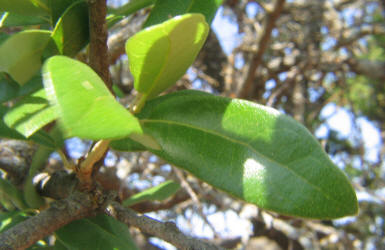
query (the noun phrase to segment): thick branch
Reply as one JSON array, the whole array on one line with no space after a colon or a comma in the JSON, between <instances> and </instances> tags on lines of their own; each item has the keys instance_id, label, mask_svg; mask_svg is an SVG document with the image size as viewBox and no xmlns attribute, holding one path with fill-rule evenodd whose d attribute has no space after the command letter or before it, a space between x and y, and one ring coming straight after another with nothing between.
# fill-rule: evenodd
<instances>
[{"instance_id":1,"label":"thick branch","mask_svg":"<svg viewBox=\"0 0 385 250\"><path fill-rule=\"evenodd\" d=\"M89 8L89 19L90 33L89 56L89 64L97 73L104 81L107 87L111 90L112 85L109 70L108 50L107 43L107 37L108 35L105 22L106 16L107 11L106 0L88 0Z\"/></svg>"},{"instance_id":2,"label":"thick branch","mask_svg":"<svg viewBox=\"0 0 385 250\"><path fill-rule=\"evenodd\" d=\"M106 213L111 216L128 225L134 226L138 228L143 232L155 236L168 242L174 245L179 249L222 249L222 248L185 235L172 223L168 222L164 223L150 218L146 216L139 216L131 210L125 208L116 202L111 202L106 209Z\"/></svg>"},{"instance_id":3,"label":"thick branch","mask_svg":"<svg viewBox=\"0 0 385 250\"><path fill-rule=\"evenodd\" d=\"M364 75L370 78L380 80L380 81L385 80L385 63L381 61L368 60L364 59L349 58L347 62L349 65L352 71L356 72L355 73Z\"/></svg>"},{"instance_id":4,"label":"thick branch","mask_svg":"<svg viewBox=\"0 0 385 250\"><path fill-rule=\"evenodd\" d=\"M262 61L262 57L264 53L268 46L272 31L275 26L276 21L280 15L282 11L284 6L285 0L276 0L274 8L272 12L267 15L267 19L264 26L263 33L257 43L258 49L256 53L251 60L246 79L238 96L241 98L248 98L253 86L257 69Z\"/></svg>"},{"instance_id":5,"label":"thick branch","mask_svg":"<svg viewBox=\"0 0 385 250\"><path fill-rule=\"evenodd\" d=\"M75 220L83 218L92 214L96 206L90 195L78 192L76 192L66 199L52 203L50 208L27 220L16 225L0 235L0 249L23 249L27 248L39 240L51 234L61 227Z\"/></svg>"}]
</instances>

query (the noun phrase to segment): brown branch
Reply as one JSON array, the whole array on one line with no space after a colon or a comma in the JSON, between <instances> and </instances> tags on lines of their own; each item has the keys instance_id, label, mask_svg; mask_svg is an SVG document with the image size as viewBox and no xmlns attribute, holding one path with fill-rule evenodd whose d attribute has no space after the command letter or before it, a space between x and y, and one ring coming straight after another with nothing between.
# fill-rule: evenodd
<instances>
[{"instance_id":1,"label":"brown branch","mask_svg":"<svg viewBox=\"0 0 385 250\"><path fill-rule=\"evenodd\" d=\"M111 90L112 86L111 77L109 71L108 49L107 44L107 39L108 35L105 22L106 16L107 11L106 0L88 0L89 10L89 21L90 33L89 56L89 64L93 69L103 80L108 88Z\"/></svg>"},{"instance_id":2,"label":"brown branch","mask_svg":"<svg viewBox=\"0 0 385 250\"><path fill-rule=\"evenodd\" d=\"M66 199L52 203L51 207L32 217L16 225L0 235L0 249L23 249L27 248L39 240L51 234L61 227L75 220L83 218L92 214L92 213L96 208L96 204L90 195L84 193L76 192Z\"/></svg>"},{"instance_id":3,"label":"brown branch","mask_svg":"<svg viewBox=\"0 0 385 250\"><path fill-rule=\"evenodd\" d=\"M385 63L381 61L362 59L350 58L346 61L352 71L358 74L361 74L366 76L372 79L375 79L381 81L385 80Z\"/></svg>"},{"instance_id":4,"label":"brown branch","mask_svg":"<svg viewBox=\"0 0 385 250\"><path fill-rule=\"evenodd\" d=\"M249 66L247 76L245 81L238 95L241 98L248 98L253 87L254 82L257 69L262 61L262 57L264 53L268 46L272 31L275 26L276 21L280 15L283 9L286 0L276 0L273 11L267 14L267 19L264 26L263 30L263 34L261 35L259 40L257 41L258 49L256 53L253 57Z\"/></svg>"},{"instance_id":5,"label":"brown branch","mask_svg":"<svg viewBox=\"0 0 385 250\"><path fill-rule=\"evenodd\" d=\"M116 202L111 202L107 207L105 212L109 215L126 224L139 228L142 232L147 233L154 236L164 240L172 244L179 249L222 249L222 248L185 235L176 227L174 223L168 222L161 222L150 218L146 216L140 216L131 210L125 208Z\"/></svg>"}]
</instances>

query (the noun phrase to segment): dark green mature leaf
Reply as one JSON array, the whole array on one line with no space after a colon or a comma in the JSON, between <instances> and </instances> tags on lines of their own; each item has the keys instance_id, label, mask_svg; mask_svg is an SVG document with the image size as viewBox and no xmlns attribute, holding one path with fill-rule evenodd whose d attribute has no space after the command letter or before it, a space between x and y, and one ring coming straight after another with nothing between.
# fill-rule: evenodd
<instances>
[{"instance_id":1,"label":"dark green mature leaf","mask_svg":"<svg viewBox=\"0 0 385 250\"><path fill-rule=\"evenodd\" d=\"M66 55L71 57L75 55L87 44L89 40L88 9L87 3L83 1L78 1L70 6L63 14L57 22L54 30L52 34L52 37L55 43L60 54Z\"/></svg>"},{"instance_id":2,"label":"dark green mature leaf","mask_svg":"<svg viewBox=\"0 0 385 250\"><path fill-rule=\"evenodd\" d=\"M53 0L48 0L48 5L50 9L51 17L51 21L54 27L55 25L60 17L61 17L68 7L72 5L75 1L76 2L80 0L59 0L61 1Z\"/></svg>"},{"instance_id":3,"label":"dark green mature leaf","mask_svg":"<svg viewBox=\"0 0 385 250\"><path fill-rule=\"evenodd\" d=\"M202 46L208 34L208 26L201 14L187 14L185 15L176 17L163 23L144 30L136 34L127 41L126 46L126 50L130 63L130 68L135 80L134 85L135 89L142 93L145 99L154 97L174 84L183 75L194 60Z\"/></svg>"},{"instance_id":4,"label":"dark green mature leaf","mask_svg":"<svg viewBox=\"0 0 385 250\"><path fill-rule=\"evenodd\" d=\"M106 215L99 215L93 218L77 220L59 229L55 234L60 243L68 249L90 250L101 249L137 249L131 237L127 226Z\"/></svg>"},{"instance_id":5,"label":"dark green mature leaf","mask_svg":"<svg viewBox=\"0 0 385 250\"><path fill-rule=\"evenodd\" d=\"M1 233L7 230L17 224L27 219L28 217L28 216L25 212L17 211L13 211L11 212L1 213L0 216L0 233Z\"/></svg>"},{"instance_id":6,"label":"dark green mature leaf","mask_svg":"<svg viewBox=\"0 0 385 250\"><path fill-rule=\"evenodd\" d=\"M213 96L199 91L183 91L153 99L147 104L139 115L144 131L157 140L163 150L151 152L186 170L206 182L232 195L265 209L288 215L310 218L334 218L356 214L358 209L355 192L345 176L330 160L314 137L301 125L289 117L269 108L246 101Z\"/></svg>"},{"instance_id":7,"label":"dark green mature leaf","mask_svg":"<svg viewBox=\"0 0 385 250\"><path fill-rule=\"evenodd\" d=\"M40 89L43 87L42 83L42 79L40 75L33 77L32 79L22 86L19 85L8 76L4 73L0 73L0 102L3 102L11 100L17 97L19 97L27 95Z\"/></svg>"},{"instance_id":8,"label":"dark green mature leaf","mask_svg":"<svg viewBox=\"0 0 385 250\"><path fill-rule=\"evenodd\" d=\"M22 15L34 15L47 14L48 10L48 8L46 5L46 1L44 0L0 0L0 11L5 11L15 13Z\"/></svg>"},{"instance_id":9,"label":"dark green mature leaf","mask_svg":"<svg viewBox=\"0 0 385 250\"><path fill-rule=\"evenodd\" d=\"M161 201L166 199L175 194L180 188L180 184L176 182L172 181L167 181L160 184L159 185L145 190L132 196L121 203L125 206L131 206L135 204L139 203L143 201Z\"/></svg>"},{"instance_id":10,"label":"dark green mature leaf","mask_svg":"<svg viewBox=\"0 0 385 250\"><path fill-rule=\"evenodd\" d=\"M110 146L112 149L120 151L127 151L132 152L139 151L143 151L147 150L146 147L139 143L129 138L126 138L122 140L117 140L111 141Z\"/></svg>"},{"instance_id":11,"label":"dark green mature leaf","mask_svg":"<svg viewBox=\"0 0 385 250\"><path fill-rule=\"evenodd\" d=\"M0 45L0 70L9 73L15 81L22 85L32 78L41 68L41 58L45 47L50 39L51 34L49 31L37 30L26 30L13 35Z\"/></svg>"},{"instance_id":12,"label":"dark green mature leaf","mask_svg":"<svg viewBox=\"0 0 385 250\"><path fill-rule=\"evenodd\" d=\"M172 0L157 0L149 16L144 25L144 27L148 27L153 25L158 24L167 20L174 16L181 15L188 13L199 13L204 15L206 19L207 23L211 23L219 6L222 4L223 0L182 0L178 1Z\"/></svg>"},{"instance_id":13,"label":"dark green mature leaf","mask_svg":"<svg viewBox=\"0 0 385 250\"><path fill-rule=\"evenodd\" d=\"M0 102L4 102L12 99L16 97L18 93L19 89L19 85L11 79L4 74L5 73L0 73Z\"/></svg>"},{"instance_id":14,"label":"dark green mature leaf","mask_svg":"<svg viewBox=\"0 0 385 250\"><path fill-rule=\"evenodd\" d=\"M97 74L87 65L75 60L62 56L55 56L47 59L43 69L43 76L44 84L48 98L55 108L64 129L64 133L69 137L76 136L81 138L97 140L102 139L110 139L126 137L134 133L141 134L142 132L139 122L135 117L117 102Z\"/></svg>"},{"instance_id":15,"label":"dark green mature leaf","mask_svg":"<svg viewBox=\"0 0 385 250\"><path fill-rule=\"evenodd\" d=\"M141 9L151 5L155 3L156 0L131 0L126 4L122 6L117 9L111 11L113 14L119 16L119 15L123 16L127 16L132 14L137 11Z\"/></svg>"},{"instance_id":16,"label":"dark green mature leaf","mask_svg":"<svg viewBox=\"0 0 385 250\"><path fill-rule=\"evenodd\" d=\"M56 148L56 144L53 138L50 137L45 131L41 131L41 130L37 132L29 138L28 139L14 129L9 128L4 122L3 119L0 119L0 138L5 138L23 140L29 140L48 147L52 148ZM0 117L3 117L7 113L8 109L9 108L3 107L5 106L0 105Z\"/></svg>"},{"instance_id":17,"label":"dark green mature leaf","mask_svg":"<svg viewBox=\"0 0 385 250\"><path fill-rule=\"evenodd\" d=\"M0 19L1 27L6 27L23 26L34 25L43 24L47 24L48 20L45 18L41 16L27 16L14 13L7 12L3 12L0 16L1 16Z\"/></svg>"},{"instance_id":18,"label":"dark green mature leaf","mask_svg":"<svg viewBox=\"0 0 385 250\"><path fill-rule=\"evenodd\" d=\"M27 208L27 207L23 199L23 196L21 192L11 183L7 180L4 179L0 177L0 201L1 201L5 198L6 198L13 203L12 204L21 210Z\"/></svg>"},{"instance_id":19,"label":"dark green mature leaf","mask_svg":"<svg viewBox=\"0 0 385 250\"><path fill-rule=\"evenodd\" d=\"M13 107L8 111L4 117L4 122L11 128L13 128L23 135L28 138L37 131L49 123L57 119L57 115L52 106L50 106L44 89L41 89L26 97L21 100Z\"/></svg>"}]
</instances>

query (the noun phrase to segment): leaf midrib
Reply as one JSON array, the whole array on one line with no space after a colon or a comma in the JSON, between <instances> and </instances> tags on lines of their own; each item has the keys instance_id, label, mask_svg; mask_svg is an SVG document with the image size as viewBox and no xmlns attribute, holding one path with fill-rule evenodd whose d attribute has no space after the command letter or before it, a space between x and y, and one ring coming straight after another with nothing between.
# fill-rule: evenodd
<instances>
[{"instance_id":1,"label":"leaf midrib","mask_svg":"<svg viewBox=\"0 0 385 250\"><path fill-rule=\"evenodd\" d=\"M234 139L218 132L206 129L189 124L168 120L146 119L141 119L140 121L144 123L159 123L164 124L175 125L189 128L202 131L202 132L214 135L220 137L221 137L234 143L242 145L246 147L254 153L260 157L276 164L276 165L285 169L300 179L314 189L319 191L326 199L331 200L335 202L343 205L343 202L332 198L330 196L323 192L323 190L309 182L308 180L291 169L284 165L262 154L256 150L249 144L239 140Z\"/></svg>"}]
</instances>

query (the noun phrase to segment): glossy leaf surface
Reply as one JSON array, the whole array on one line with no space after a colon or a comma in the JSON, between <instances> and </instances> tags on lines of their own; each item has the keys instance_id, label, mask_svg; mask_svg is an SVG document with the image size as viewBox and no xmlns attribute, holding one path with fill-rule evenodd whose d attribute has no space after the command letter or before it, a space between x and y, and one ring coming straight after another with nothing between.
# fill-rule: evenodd
<instances>
[{"instance_id":1,"label":"glossy leaf surface","mask_svg":"<svg viewBox=\"0 0 385 250\"><path fill-rule=\"evenodd\" d=\"M52 37L55 43L60 54L66 55L71 57L75 55L88 43L89 39L88 11L87 2L82 1L78 1L70 6L63 14L58 21L52 34Z\"/></svg>"},{"instance_id":2,"label":"glossy leaf surface","mask_svg":"<svg viewBox=\"0 0 385 250\"><path fill-rule=\"evenodd\" d=\"M127 41L126 46L126 50L130 64L130 69L134 77L134 88L148 98L152 98L173 85L183 75L194 60L202 46L208 34L208 26L201 14L187 14L185 15L176 17L158 25L153 26L136 34Z\"/></svg>"},{"instance_id":3,"label":"glossy leaf surface","mask_svg":"<svg viewBox=\"0 0 385 250\"><path fill-rule=\"evenodd\" d=\"M184 169L206 182L232 195L265 209L288 215L311 218L336 218L357 213L358 207L355 192L345 176L330 160L314 137L301 125L289 117L273 109L245 101L220 97L197 91L183 91L153 99L147 104L139 115L145 132L154 137L163 149L158 151L152 150L155 154Z\"/></svg>"},{"instance_id":4,"label":"glossy leaf surface","mask_svg":"<svg viewBox=\"0 0 385 250\"><path fill-rule=\"evenodd\" d=\"M99 215L93 218L77 220L59 229L55 234L60 243L68 249L80 249L84 250L105 249L137 249L131 238L128 227L120 222L106 215Z\"/></svg>"},{"instance_id":5,"label":"glossy leaf surface","mask_svg":"<svg viewBox=\"0 0 385 250\"><path fill-rule=\"evenodd\" d=\"M211 23L219 6L221 5L223 0L182 0L178 1L172 0L157 0L149 16L144 25L146 27L153 25L158 24L167 20L171 17L188 13L199 13L204 15L207 23Z\"/></svg>"},{"instance_id":6,"label":"glossy leaf surface","mask_svg":"<svg viewBox=\"0 0 385 250\"><path fill-rule=\"evenodd\" d=\"M46 96L45 90L42 89L28 96L19 101L15 106L10 109L4 117L5 123L11 128L13 128L23 135L28 138L29 137L44 126L58 118L57 115L52 106L50 106Z\"/></svg>"},{"instance_id":7,"label":"glossy leaf surface","mask_svg":"<svg viewBox=\"0 0 385 250\"><path fill-rule=\"evenodd\" d=\"M98 140L101 139L112 139L126 137L134 133L140 134L142 131L138 120L117 102L97 74L88 66L76 60L63 56L55 56L48 59L43 68L43 79L48 99L54 105L60 120L66 136L71 137L75 136L86 139Z\"/></svg>"},{"instance_id":8,"label":"glossy leaf surface","mask_svg":"<svg viewBox=\"0 0 385 250\"><path fill-rule=\"evenodd\" d=\"M166 199L170 197L176 193L180 188L180 184L176 182L172 181L167 181L160 184L159 185L145 190L132 196L121 203L125 206L131 206L135 204L139 203L143 201L161 201Z\"/></svg>"},{"instance_id":9,"label":"glossy leaf surface","mask_svg":"<svg viewBox=\"0 0 385 250\"><path fill-rule=\"evenodd\" d=\"M12 36L0 45L0 70L9 73L15 81L22 85L32 78L41 68L41 58L44 50L50 38L51 33L49 31L37 30L27 30L18 33Z\"/></svg>"}]
</instances>

